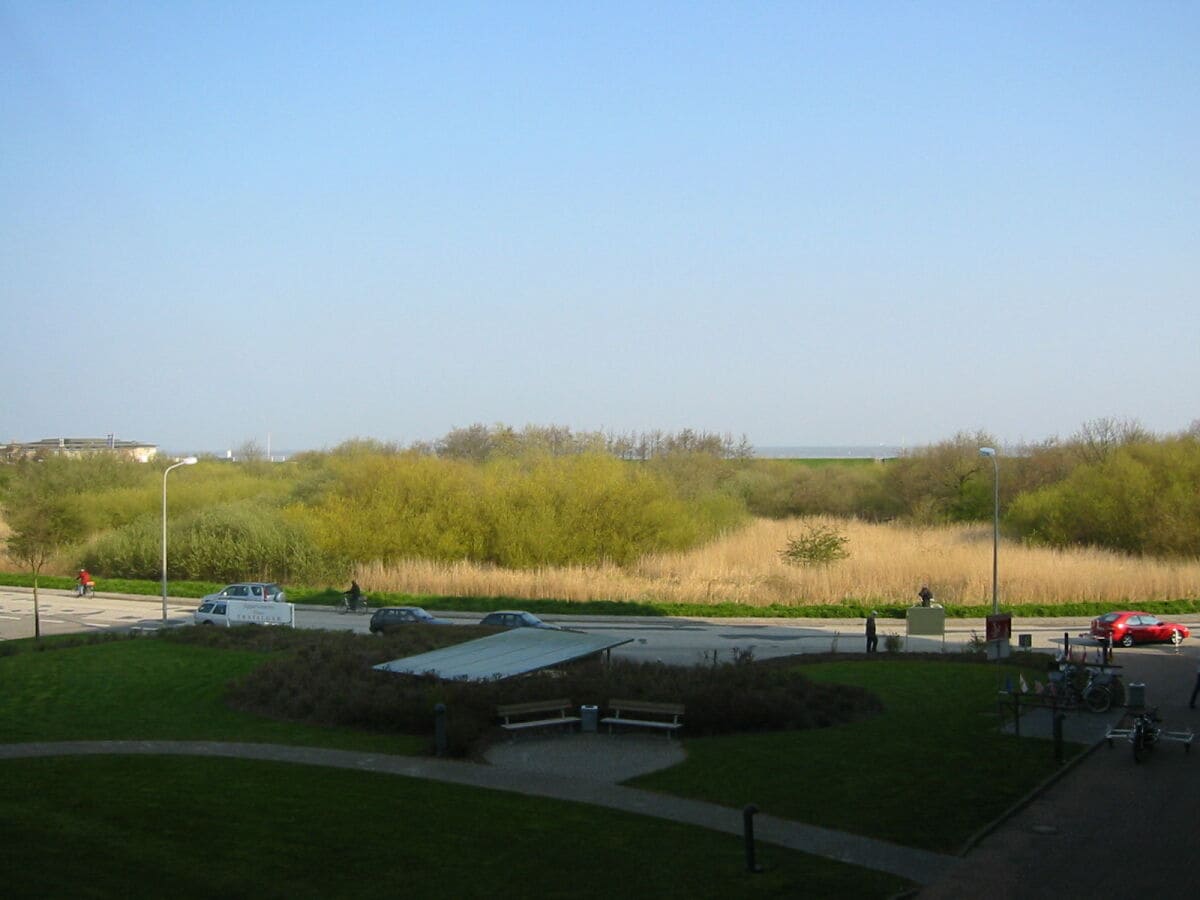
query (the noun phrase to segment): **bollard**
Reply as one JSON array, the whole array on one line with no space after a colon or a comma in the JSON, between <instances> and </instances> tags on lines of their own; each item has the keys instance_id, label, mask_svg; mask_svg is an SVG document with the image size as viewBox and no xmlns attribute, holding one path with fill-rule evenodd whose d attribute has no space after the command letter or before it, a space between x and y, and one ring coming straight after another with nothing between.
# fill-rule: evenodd
<instances>
[{"instance_id":1,"label":"bollard","mask_svg":"<svg viewBox=\"0 0 1200 900\"><path fill-rule=\"evenodd\" d=\"M746 866L747 871L753 873L761 873L762 869L756 864L753 828L753 816L759 811L755 805L751 804L745 807L743 811Z\"/></svg>"},{"instance_id":2,"label":"bollard","mask_svg":"<svg viewBox=\"0 0 1200 900\"><path fill-rule=\"evenodd\" d=\"M1053 730L1054 754L1056 763L1061 765L1064 759L1063 736L1063 726L1064 714L1056 712L1053 718Z\"/></svg>"},{"instance_id":3,"label":"bollard","mask_svg":"<svg viewBox=\"0 0 1200 900\"><path fill-rule=\"evenodd\" d=\"M1069 632L1064 632L1064 649L1063 654L1065 659L1069 662L1070 660L1070 637Z\"/></svg>"},{"instance_id":4,"label":"bollard","mask_svg":"<svg viewBox=\"0 0 1200 900\"><path fill-rule=\"evenodd\" d=\"M1013 700L1014 730L1015 736L1019 738L1020 736L1020 694L1014 691L1012 695Z\"/></svg>"},{"instance_id":5,"label":"bollard","mask_svg":"<svg viewBox=\"0 0 1200 900\"><path fill-rule=\"evenodd\" d=\"M440 757L445 755L447 748L446 721L446 707L444 703L439 703L434 706L435 722L435 754Z\"/></svg>"}]
</instances>

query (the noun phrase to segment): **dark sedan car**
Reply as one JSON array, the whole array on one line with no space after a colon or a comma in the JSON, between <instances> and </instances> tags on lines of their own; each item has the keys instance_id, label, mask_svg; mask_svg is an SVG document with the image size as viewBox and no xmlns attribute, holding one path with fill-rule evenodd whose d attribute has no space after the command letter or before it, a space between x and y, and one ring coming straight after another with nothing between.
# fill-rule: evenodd
<instances>
[{"instance_id":1,"label":"dark sedan car","mask_svg":"<svg viewBox=\"0 0 1200 900\"><path fill-rule=\"evenodd\" d=\"M503 610L490 613L479 623L482 625L509 628L528 627L552 630L563 630L560 626L545 622L531 613L524 611Z\"/></svg>"},{"instance_id":2,"label":"dark sedan car","mask_svg":"<svg viewBox=\"0 0 1200 900\"><path fill-rule=\"evenodd\" d=\"M1091 622L1091 635L1101 640L1106 640L1111 636L1113 644L1119 644L1125 647L1130 647L1137 643L1168 642L1177 645L1191 634L1187 626L1177 623L1165 622L1150 614L1136 611L1119 611L1102 615Z\"/></svg>"},{"instance_id":3,"label":"dark sedan car","mask_svg":"<svg viewBox=\"0 0 1200 900\"><path fill-rule=\"evenodd\" d=\"M370 619L369 630L373 633L383 633L414 625L442 625L451 624L447 620L439 619L420 607L405 606L403 607L386 607L376 610Z\"/></svg>"}]
</instances>

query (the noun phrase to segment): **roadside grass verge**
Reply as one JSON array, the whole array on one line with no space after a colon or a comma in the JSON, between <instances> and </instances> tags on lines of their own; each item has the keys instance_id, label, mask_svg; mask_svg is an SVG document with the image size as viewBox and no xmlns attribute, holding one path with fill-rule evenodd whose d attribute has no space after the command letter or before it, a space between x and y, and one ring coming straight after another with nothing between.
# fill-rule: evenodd
<instances>
[{"instance_id":1,"label":"roadside grass verge","mask_svg":"<svg viewBox=\"0 0 1200 900\"><path fill-rule=\"evenodd\" d=\"M678 766L633 780L634 785L732 806L754 803L767 813L942 852L957 852L967 838L1056 770L1050 741L999 734L995 704L997 668L967 661L861 660L810 664L782 663L802 670L811 679L865 687L883 700L883 714L834 728L696 738L687 740L688 759Z\"/></svg>"},{"instance_id":2,"label":"roadside grass verge","mask_svg":"<svg viewBox=\"0 0 1200 900\"><path fill-rule=\"evenodd\" d=\"M904 620L909 605L868 598L848 598L837 604L751 604L731 602L673 602L650 600L578 600L548 597L448 595L369 591L368 602L371 607L407 605L421 606L431 610L486 613L495 610L517 608L540 614L667 617L808 619L817 618L863 618L874 609L880 619ZM1167 617L1200 612L1200 596L1189 598L1162 600L1000 604L1001 610L1020 618L1073 617L1095 617L1121 606ZM338 605L343 597L341 588L285 585L288 601L301 605ZM100 592L153 597L161 596L160 582L123 579L101 579ZM173 581L169 585L170 597L197 599L225 587L225 583ZM991 603L946 605L946 616L951 619L984 618L992 613ZM69 590L75 586L70 577L40 576L39 588ZM0 585L31 588L32 577L16 573L0 573Z\"/></svg>"},{"instance_id":3,"label":"roadside grass verge","mask_svg":"<svg viewBox=\"0 0 1200 900\"><path fill-rule=\"evenodd\" d=\"M911 886L901 879L759 843L758 856L765 873L746 874L741 839L702 829L583 805L378 774L231 759L112 757L5 760L0 767L6 790L0 794L0 834L9 862L30 861L5 867L6 898L66 896L320 898L460 897L464 898L607 897L630 890L640 896L704 898L808 896L835 898L886 898Z\"/></svg>"}]
</instances>

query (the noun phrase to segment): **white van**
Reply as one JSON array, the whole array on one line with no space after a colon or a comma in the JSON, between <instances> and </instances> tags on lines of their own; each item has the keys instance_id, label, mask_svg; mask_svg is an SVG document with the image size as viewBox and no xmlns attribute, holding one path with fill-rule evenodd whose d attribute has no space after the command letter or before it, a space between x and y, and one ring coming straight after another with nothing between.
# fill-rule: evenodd
<instances>
[{"instance_id":1,"label":"white van","mask_svg":"<svg viewBox=\"0 0 1200 900\"><path fill-rule=\"evenodd\" d=\"M229 626L245 624L278 625L294 627L295 623L294 605L290 603L265 603L261 601L249 600L217 599L203 602L194 614L194 622L198 625L212 625Z\"/></svg>"}]
</instances>

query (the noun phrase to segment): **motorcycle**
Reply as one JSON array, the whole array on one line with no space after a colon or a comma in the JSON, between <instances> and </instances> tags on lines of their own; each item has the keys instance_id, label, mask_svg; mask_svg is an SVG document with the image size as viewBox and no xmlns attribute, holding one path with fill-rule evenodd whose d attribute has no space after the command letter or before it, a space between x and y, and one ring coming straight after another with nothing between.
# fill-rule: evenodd
<instances>
[{"instance_id":1,"label":"motorcycle","mask_svg":"<svg viewBox=\"0 0 1200 900\"><path fill-rule=\"evenodd\" d=\"M1132 745L1134 759L1138 764L1145 758L1158 742L1161 734L1160 721L1157 714L1157 709L1143 711L1133 718L1129 739Z\"/></svg>"}]
</instances>

